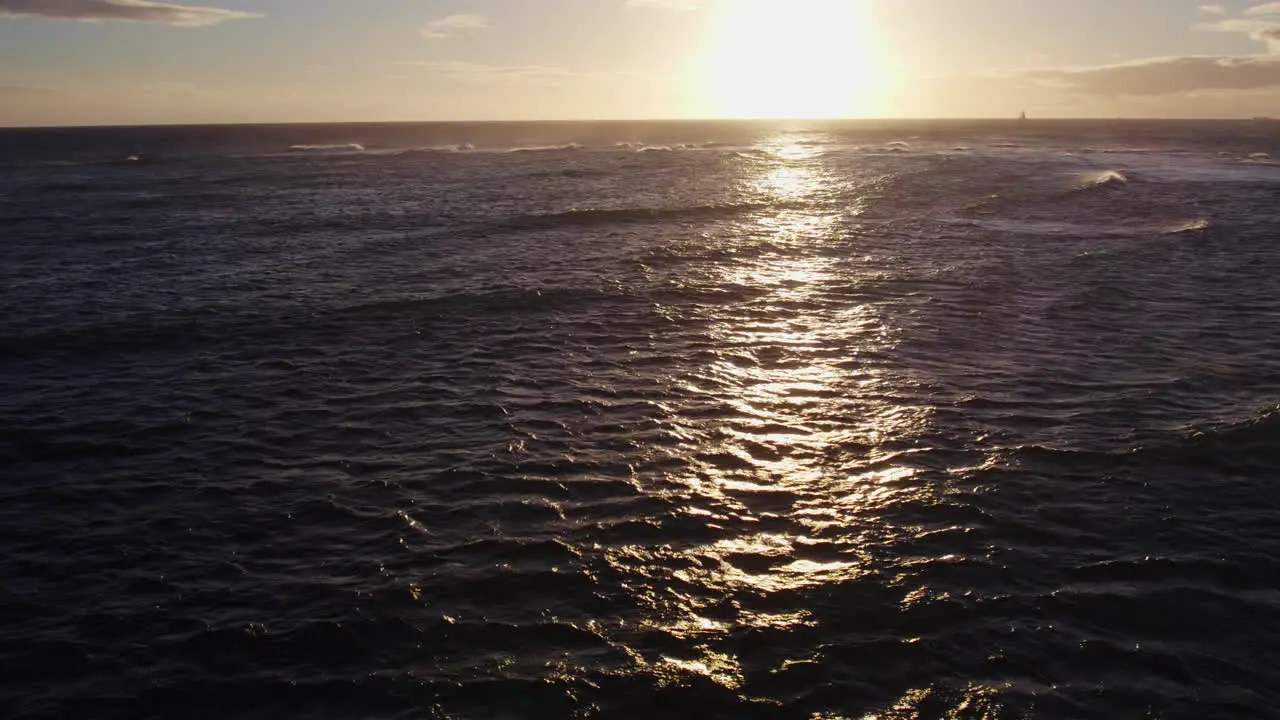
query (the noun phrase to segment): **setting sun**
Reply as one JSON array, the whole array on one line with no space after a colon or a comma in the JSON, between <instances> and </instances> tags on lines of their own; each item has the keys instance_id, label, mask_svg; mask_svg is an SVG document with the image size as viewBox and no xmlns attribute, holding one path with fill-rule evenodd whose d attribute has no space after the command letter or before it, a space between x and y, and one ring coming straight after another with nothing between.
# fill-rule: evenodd
<instances>
[{"instance_id":1,"label":"setting sun","mask_svg":"<svg viewBox=\"0 0 1280 720\"><path fill-rule=\"evenodd\" d=\"M884 81L884 68L874 45L865 3L858 0L794 0L784 3L767 0L740 0L727 4L707 54L705 63L708 109L712 115L742 118L818 118L867 116L875 112L873 90Z\"/></svg>"}]
</instances>

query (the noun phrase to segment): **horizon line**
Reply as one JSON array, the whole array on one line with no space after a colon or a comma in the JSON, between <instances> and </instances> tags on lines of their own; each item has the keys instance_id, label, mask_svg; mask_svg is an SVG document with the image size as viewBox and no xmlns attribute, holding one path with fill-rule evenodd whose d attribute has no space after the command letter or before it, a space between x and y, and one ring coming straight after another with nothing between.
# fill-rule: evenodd
<instances>
[{"instance_id":1,"label":"horizon line","mask_svg":"<svg viewBox=\"0 0 1280 720\"><path fill-rule=\"evenodd\" d=\"M449 126L517 124L615 124L738 123L973 123L996 122L1026 123L1049 122L1221 122L1242 122L1278 119L1269 115L1218 115L1200 118L1127 115L1041 115L1024 118L1013 115L977 115L973 117L943 117L924 115L909 117L862 118L713 118L554 118L532 119L374 120L264 120L233 120L229 122L38 124L0 124L0 132L9 129L114 129L201 127L285 127L308 126Z\"/></svg>"},{"instance_id":2,"label":"horizon line","mask_svg":"<svg viewBox=\"0 0 1280 720\"><path fill-rule=\"evenodd\" d=\"M1016 116L983 116L965 117L943 116L897 117L823 117L735 118L713 117L673 118L592 118L427 120L367 120L178 122L59 124L0 124L0 131L14 130L128 129L196 127L262 127L372 125L497 125L612 124L748 123L869 123L902 122L1008 122L1012 123L1067 122L1240 122L1276 119L1269 116L1163 117L1159 116L1039 116L1022 119Z\"/></svg>"}]
</instances>

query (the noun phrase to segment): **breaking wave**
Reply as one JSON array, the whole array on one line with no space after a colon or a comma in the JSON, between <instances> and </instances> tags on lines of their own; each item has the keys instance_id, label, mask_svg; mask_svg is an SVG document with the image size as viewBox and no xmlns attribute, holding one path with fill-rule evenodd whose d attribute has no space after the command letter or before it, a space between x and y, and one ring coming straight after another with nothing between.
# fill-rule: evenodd
<instances>
[{"instance_id":1,"label":"breaking wave","mask_svg":"<svg viewBox=\"0 0 1280 720\"><path fill-rule=\"evenodd\" d=\"M293 145L288 148L288 152L295 153L326 154L339 154L362 153L367 149L360 143L338 143L336 144L301 144Z\"/></svg>"},{"instance_id":2,"label":"breaking wave","mask_svg":"<svg viewBox=\"0 0 1280 720\"><path fill-rule=\"evenodd\" d=\"M1206 219L1196 219L1181 223L1173 226L1164 230L1163 234L1170 235L1197 232L1207 230L1212 226L1210 221Z\"/></svg>"},{"instance_id":3,"label":"breaking wave","mask_svg":"<svg viewBox=\"0 0 1280 720\"><path fill-rule=\"evenodd\" d=\"M475 146L468 142L457 144L413 148L397 151L393 154L400 156L429 155L438 154L445 154L471 152L475 150Z\"/></svg>"},{"instance_id":4,"label":"breaking wave","mask_svg":"<svg viewBox=\"0 0 1280 720\"><path fill-rule=\"evenodd\" d=\"M1123 173L1117 170L1108 170L1085 176L1077 189L1086 190L1121 186L1129 183L1129 178Z\"/></svg>"},{"instance_id":5,"label":"breaking wave","mask_svg":"<svg viewBox=\"0 0 1280 720\"><path fill-rule=\"evenodd\" d=\"M580 151L586 146L576 143L569 143L560 145L544 145L513 147L505 149L505 152L512 153L544 153Z\"/></svg>"},{"instance_id":6,"label":"breaking wave","mask_svg":"<svg viewBox=\"0 0 1280 720\"><path fill-rule=\"evenodd\" d=\"M1280 446L1280 406L1275 406L1250 419L1193 429L1184 442L1183 449L1210 458L1232 457L1239 461L1246 461L1251 458L1259 460L1274 459Z\"/></svg>"}]
</instances>

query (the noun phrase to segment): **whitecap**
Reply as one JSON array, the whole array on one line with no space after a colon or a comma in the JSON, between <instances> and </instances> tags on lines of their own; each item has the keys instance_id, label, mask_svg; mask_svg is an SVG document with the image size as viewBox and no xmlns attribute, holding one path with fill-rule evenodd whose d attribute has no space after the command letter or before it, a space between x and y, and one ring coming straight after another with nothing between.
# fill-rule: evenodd
<instances>
[{"instance_id":1,"label":"whitecap","mask_svg":"<svg viewBox=\"0 0 1280 720\"><path fill-rule=\"evenodd\" d=\"M337 143L335 144L300 144L289 146L288 151L296 153L334 154L343 153L360 153L365 151L365 147L358 143Z\"/></svg>"}]
</instances>

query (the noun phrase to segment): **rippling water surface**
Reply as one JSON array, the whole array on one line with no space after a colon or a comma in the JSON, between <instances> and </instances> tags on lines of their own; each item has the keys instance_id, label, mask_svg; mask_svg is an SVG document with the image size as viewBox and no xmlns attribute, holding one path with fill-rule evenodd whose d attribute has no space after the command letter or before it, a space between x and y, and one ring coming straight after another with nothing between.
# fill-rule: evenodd
<instances>
[{"instance_id":1,"label":"rippling water surface","mask_svg":"<svg viewBox=\"0 0 1280 720\"><path fill-rule=\"evenodd\" d=\"M741 718L1264 717L1280 706L1280 209L1280 129L1256 123L1025 123L772 126L744 124L345 126L6 131L0 134L0 631L0 700L13 717L599 718L673 716Z\"/></svg>"}]
</instances>

